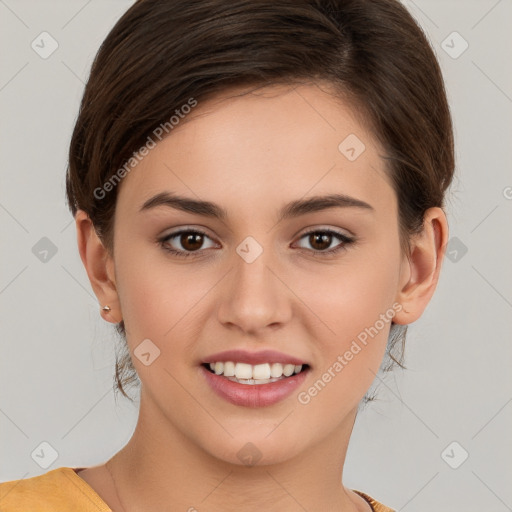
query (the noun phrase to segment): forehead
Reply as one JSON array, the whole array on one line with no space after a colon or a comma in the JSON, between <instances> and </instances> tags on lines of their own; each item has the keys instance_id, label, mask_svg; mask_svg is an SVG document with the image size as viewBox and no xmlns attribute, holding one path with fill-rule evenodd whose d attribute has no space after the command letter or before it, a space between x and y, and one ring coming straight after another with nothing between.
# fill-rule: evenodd
<instances>
[{"instance_id":1,"label":"forehead","mask_svg":"<svg viewBox=\"0 0 512 512\"><path fill-rule=\"evenodd\" d=\"M175 126L169 136L157 143L122 181L118 197L119 207L139 207L151 196L164 190L227 204L226 209L247 206L279 204L305 196L337 192L355 196L373 204L392 207L394 196L383 155L383 151L369 130L358 120L359 116L352 106L345 103L323 84L277 85L254 89L235 88L206 102L200 103Z\"/></svg>"}]
</instances>

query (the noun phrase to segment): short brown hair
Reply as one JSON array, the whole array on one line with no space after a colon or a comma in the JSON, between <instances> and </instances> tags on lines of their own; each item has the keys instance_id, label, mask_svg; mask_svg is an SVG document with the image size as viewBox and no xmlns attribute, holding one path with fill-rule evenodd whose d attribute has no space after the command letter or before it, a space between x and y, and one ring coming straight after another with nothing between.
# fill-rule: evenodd
<instances>
[{"instance_id":1,"label":"short brown hair","mask_svg":"<svg viewBox=\"0 0 512 512\"><path fill-rule=\"evenodd\" d=\"M322 80L336 86L341 98L349 96L386 152L392 181L398 200L401 249L409 251L409 236L422 230L424 212L431 207L443 207L445 193L453 178L454 164L452 124L442 76L436 57L422 30L398 0L139 0L119 19L102 44L93 63L70 144L66 188L69 208L74 216L79 208L87 213L106 248L113 252L113 225L117 187L100 199L94 194L144 143L151 132L192 97L201 102L238 85L264 85ZM137 382L138 378L126 345L124 321L116 325L125 351L116 360L115 386L126 396L123 386ZM388 343L389 363L383 368L388 371L395 364L403 365L403 351L407 326L393 324Z\"/></svg>"}]
</instances>

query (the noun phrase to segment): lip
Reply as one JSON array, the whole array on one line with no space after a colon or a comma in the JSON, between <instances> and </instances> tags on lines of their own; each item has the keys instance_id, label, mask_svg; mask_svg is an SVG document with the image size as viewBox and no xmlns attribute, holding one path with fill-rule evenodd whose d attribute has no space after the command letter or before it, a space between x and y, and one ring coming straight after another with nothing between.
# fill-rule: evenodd
<instances>
[{"instance_id":1,"label":"lip","mask_svg":"<svg viewBox=\"0 0 512 512\"><path fill-rule=\"evenodd\" d=\"M201 362L202 364L206 363L225 362L230 361L244 363L254 365L266 363L278 363L285 364L304 365L308 363L290 355L271 350L267 350L256 352L250 352L239 349L220 352L207 357Z\"/></svg>"},{"instance_id":2,"label":"lip","mask_svg":"<svg viewBox=\"0 0 512 512\"><path fill-rule=\"evenodd\" d=\"M212 373L208 369L201 365L200 369L211 389L222 398L235 405L256 408L268 406L275 404L283 400L292 394L304 381L310 371L309 367L300 373L272 383L251 385L243 384L231 381L223 376Z\"/></svg>"}]
</instances>

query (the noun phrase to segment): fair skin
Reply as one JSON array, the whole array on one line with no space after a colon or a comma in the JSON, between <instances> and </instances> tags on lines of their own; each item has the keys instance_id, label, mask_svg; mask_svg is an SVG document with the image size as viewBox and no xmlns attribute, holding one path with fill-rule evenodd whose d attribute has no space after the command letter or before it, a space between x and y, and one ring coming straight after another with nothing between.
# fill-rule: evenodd
<instances>
[{"instance_id":1,"label":"fair skin","mask_svg":"<svg viewBox=\"0 0 512 512\"><path fill-rule=\"evenodd\" d=\"M119 185L114 226L114 255L108 254L83 210L75 215L80 254L98 301L112 309L103 317L112 324L124 320L131 354L144 339L149 339L160 349L160 355L149 367L131 355L142 384L138 422L131 440L109 462L121 503L104 464L79 473L115 511L204 510L215 512L274 510L282 512L339 510L345 512L370 511L369 503L342 484L344 461L359 402L374 380L385 351L390 322L306 405L297 400L298 393L309 389L363 331L396 303L402 306L393 319L396 324L410 324L420 317L436 288L448 234L447 220L441 208L430 208L424 216L424 231L412 239L411 258L400 252L397 201L375 138L355 117L349 107L317 85L300 85L295 88L275 86L225 101L200 103L191 116L155 147ZM274 349L307 361L311 371L297 393L271 406L255 408L233 405L211 391L200 374L200 358L235 347L252 351ZM161 206L139 212L144 201L163 191L216 203L228 212L224 220ZM368 203L373 208L337 207L305 213L276 222L280 210L287 202L335 193L347 195ZM303 234L313 228L334 230L356 240L331 256L324 255L312 237ZM166 252L157 240L182 229L200 229L208 234L192 246L180 243L179 236L164 243L169 247L194 254L183 259ZM349 134L356 134L367 149L351 162L337 148ZM263 253L249 265L235 249L249 235L263 247ZM236 454L250 441L263 456L252 468L244 465ZM344 244L335 235L323 246L330 249Z\"/></svg>"}]
</instances>

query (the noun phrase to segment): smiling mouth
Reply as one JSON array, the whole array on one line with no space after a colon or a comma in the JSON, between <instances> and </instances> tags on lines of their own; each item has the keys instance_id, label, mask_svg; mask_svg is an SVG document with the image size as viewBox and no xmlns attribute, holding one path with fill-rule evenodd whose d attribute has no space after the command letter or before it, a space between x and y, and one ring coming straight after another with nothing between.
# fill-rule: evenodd
<instances>
[{"instance_id":1,"label":"smiling mouth","mask_svg":"<svg viewBox=\"0 0 512 512\"><path fill-rule=\"evenodd\" d=\"M256 385L267 384L284 380L309 370L309 364L299 365L283 365L279 363L267 363L256 365L252 365L243 363L227 362L219 362L215 363L203 363L202 366L211 373L225 378L230 381L248 385Z\"/></svg>"}]
</instances>

